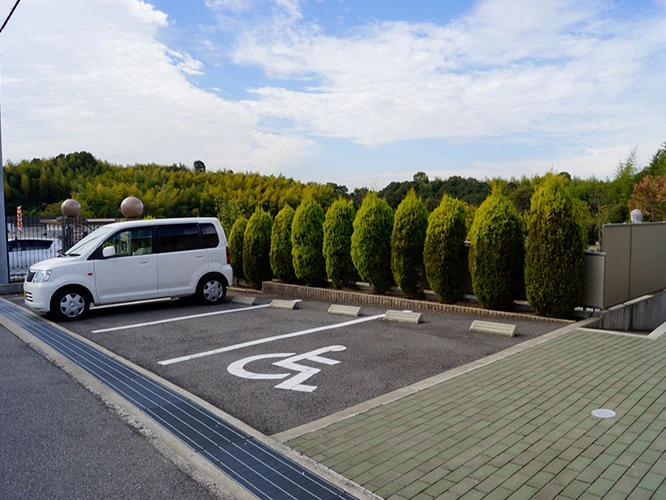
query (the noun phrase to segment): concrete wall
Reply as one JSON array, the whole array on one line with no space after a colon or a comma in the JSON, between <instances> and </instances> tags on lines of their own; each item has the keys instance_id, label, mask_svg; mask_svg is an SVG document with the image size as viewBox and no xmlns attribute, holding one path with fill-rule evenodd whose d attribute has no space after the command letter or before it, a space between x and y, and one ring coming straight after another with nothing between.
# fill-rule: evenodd
<instances>
[{"instance_id":1,"label":"concrete wall","mask_svg":"<svg viewBox=\"0 0 666 500\"><path fill-rule=\"evenodd\" d=\"M659 223L627 224L615 224L605 225L603 229L603 252L586 254L586 270L587 286L582 306L606 309L642 296L666 290L666 222Z\"/></svg>"},{"instance_id":2,"label":"concrete wall","mask_svg":"<svg viewBox=\"0 0 666 500\"><path fill-rule=\"evenodd\" d=\"M662 292L657 294L646 295L612 307L602 313L600 328L604 329L613 330L644 332L649 332L654 330L666 321L666 292Z\"/></svg>"}]
</instances>

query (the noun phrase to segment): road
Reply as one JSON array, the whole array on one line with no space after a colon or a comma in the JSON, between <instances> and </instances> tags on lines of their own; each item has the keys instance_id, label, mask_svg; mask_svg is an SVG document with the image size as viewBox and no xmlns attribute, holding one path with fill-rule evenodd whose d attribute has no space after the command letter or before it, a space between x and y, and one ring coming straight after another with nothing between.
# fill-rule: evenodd
<instances>
[{"instance_id":1,"label":"road","mask_svg":"<svg viewBox=\"0 0 666 500\"><path fill-rule=\"evenodd\" d=\"M45 359L4 328L0 326L0 427L2 431L0 442L0 455L2 459L0 470L0 496L5 500L19 499L126 498L156 499L173 498L197 500L215 498L212 494L180 470L152 446L149 441L111 411L98 399L62 370Z\"/></svg>"}]
</instances>

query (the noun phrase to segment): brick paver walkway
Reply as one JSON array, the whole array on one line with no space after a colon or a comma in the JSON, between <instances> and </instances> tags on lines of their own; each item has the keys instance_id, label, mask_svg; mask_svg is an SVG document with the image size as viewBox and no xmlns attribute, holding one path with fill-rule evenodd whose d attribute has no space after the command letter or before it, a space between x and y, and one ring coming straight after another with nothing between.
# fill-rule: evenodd
<instances>
[{"instance_id":1,"label":"brick paver walkway","mask_svg":"<svg viewBox=\"0 0 666 500\"><path fill-rule=\"evenodd\" d=\"M473 498L666 498L666 338L655 340L588 331L576 330L421 391L289 441L288 445L380 496L388 499ZM591 415L592 409L607 408L617 412L616 418L601 419Z\"/></svg>"}]
</instances>

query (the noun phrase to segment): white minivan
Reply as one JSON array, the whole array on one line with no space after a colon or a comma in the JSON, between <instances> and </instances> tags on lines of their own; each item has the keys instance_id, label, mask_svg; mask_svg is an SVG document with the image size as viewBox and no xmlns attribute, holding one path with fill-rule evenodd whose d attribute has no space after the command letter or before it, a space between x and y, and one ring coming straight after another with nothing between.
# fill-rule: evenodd
<instances>
[{"instance_id":1,"label":"white minivan","mask_svg":"<svg viewBox=\"0 0 666 500\"><path fill-rule=\"evenodd\" d=\"M213 217L181 218L137 220L112 223L95 230L59 257L36 263L30 267L24 283L25 306L39 313L48 313L60 320L76 320L85 316L91 304L102 305L142 300L196 295L204 304L217 304L224 300L227 288L232 282L233 276L226 237L219 220Z\"/></svg>"}]
</instances>

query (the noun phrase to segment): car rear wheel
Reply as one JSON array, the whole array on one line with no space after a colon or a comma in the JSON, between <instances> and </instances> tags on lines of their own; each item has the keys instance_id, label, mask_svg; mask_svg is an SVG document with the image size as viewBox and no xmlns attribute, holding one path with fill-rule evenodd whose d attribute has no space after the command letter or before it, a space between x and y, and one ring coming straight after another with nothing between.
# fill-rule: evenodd
<instances>
[{"instance_id":1,"label":"car rear wheel","mask_svg":"<svg viewBox=\"0 0 666 500\"><path fill-rule=\"evenodd\" d=\"M204 304L212 305L220 303L225 299L226 295L227 284L225 279L219 275L205 275L200 281L197 288L197 298Z\"/></svg>"},{"instance_id":2,"label":"car rear wheel","mask_svg":"<svg viewBox=\"0 0 666 500\"><path fill-rule=\"evenodd\" d=\"M90 303L87 293L77 288L67 288L58 291L53 297L51 303L51 313L57 320L66 321L71 321L83 318L87 313L89 309Z\"/></svg>"}]
</instances>

